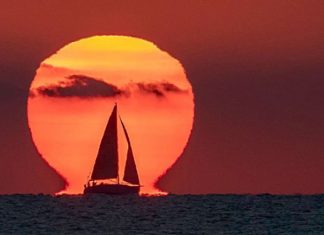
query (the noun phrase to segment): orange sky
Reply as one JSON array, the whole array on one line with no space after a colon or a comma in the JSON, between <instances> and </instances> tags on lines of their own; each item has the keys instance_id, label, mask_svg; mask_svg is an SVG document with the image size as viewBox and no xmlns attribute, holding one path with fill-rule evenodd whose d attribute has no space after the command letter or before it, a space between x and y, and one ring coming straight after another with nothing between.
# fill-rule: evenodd
<instances>
[{"instance_id":1,"label":"orange sky","mask_svg":"<svg viewBox=\"0 0 324 235\"><path fill-rule=\"evenodd\" d=\"M202 1L190 0L168 1L99 1L94 4L90 1L80 0L76 6L74 1L12 1L1 1L0 16L0 99L1 114L0 119L0 193L53 193L64 187L64 180L42 160L32 139L27 119L27 102L30 85L41 62L69 43L84 38L96 35L128 35L152 41L161 49L181 61L194 92L195 106L195 120L188 145L176 164L159 180L158 188L173 193L323 193L324 170L323 149L324 132L323 91L324 85L323 16L324 4L323 0L273 1L246 0L238 1ZM67 68L55 67L55 71L62 70L63 77ZM130 88L135 91L139 88L133 84ZM75 107L77 111L83 107Z\"/></svg>"},{"instance_id":2,"label":"orange sky","mask_svg":"<svg viewBox=\"0 0 324 235\"><path fill-rule=\"evenodd\" d=\"M193 96L191 86L187 79L181 63L152 43L136 38L116 36L97 36L75 42L66 46L53 55L42 62L31 86L31 96L28 101L28 119L34 141L41 154L68 182L68 187L63 193L81 193L93 166L103 132L114 103L118 101L119 113L124 121L132 142L140 179L143 186L141 192L154 192L153 185L157 178L162 174L173 164L183 151L191 131L193 120ZM112 85L125 92L125 94L109 94L105 96L101 93L97 97L95 92L101 92L100 89L109 88L107 84ZM126 152L125 141L120 135L120 172L122 175ZM70 82L80 81L88 83L82 88L78 87L72 91L77 85ZM79 76L73 81L67 77L74 75ZM79 88L84 90L85 94L78 92ZM98 86L90 87L92 83ZM89 95L87 92L94 92Z\"/></svg>"}]
</instances>

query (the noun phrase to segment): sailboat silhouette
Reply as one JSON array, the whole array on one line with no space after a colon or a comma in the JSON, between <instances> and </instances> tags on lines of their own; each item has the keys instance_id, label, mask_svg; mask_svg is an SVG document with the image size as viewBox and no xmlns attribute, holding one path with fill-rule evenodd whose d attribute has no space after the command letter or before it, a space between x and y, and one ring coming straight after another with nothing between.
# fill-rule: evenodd
<instances>
[{"instance_id":1,"label":"sailboat silhouette","mask_svg":"<svg viewBox=\"0 0 324 235\"><path fill-rule=\"evenodd\" d=\"M128 145L127 157L123 180L125 182L120 182L119 176L118 133L117 126L118 122L117 107L116 103L109 119L103 136L101 142L97 156L90 179L85 186L84 191L85 194L90 193L119 194L127 194L138 193L140 188L140 184L130 140L124 124L120 116L119 117ZM108 180L106 179L115 180L111 183L98 183L99 180Z\"/></svg>"}]
</instances>

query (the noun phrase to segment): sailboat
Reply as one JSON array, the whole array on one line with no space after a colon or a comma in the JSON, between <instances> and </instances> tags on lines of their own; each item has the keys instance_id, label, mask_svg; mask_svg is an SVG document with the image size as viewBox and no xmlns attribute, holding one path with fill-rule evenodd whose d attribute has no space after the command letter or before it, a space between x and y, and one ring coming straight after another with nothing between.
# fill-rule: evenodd
<instances>
[{"instance_id":1,"label":"sailboat","mask_svg":"<svg viewBox=\"0 0 324 235\"><path fill-rule=\"evenodd\" d=\"M102 138L91 176L84 188L84 194L92 193L115 194L139 194L140 183L134 157L133 152L128 134L120 115L118 119L117 108L117 103L116 103L109 119L104 133ZM118 133L117 126L119 120L120 122L127 141L128 148L123 180L121 183L119 173L118 139Z\"/></svg>"}]
</instances>

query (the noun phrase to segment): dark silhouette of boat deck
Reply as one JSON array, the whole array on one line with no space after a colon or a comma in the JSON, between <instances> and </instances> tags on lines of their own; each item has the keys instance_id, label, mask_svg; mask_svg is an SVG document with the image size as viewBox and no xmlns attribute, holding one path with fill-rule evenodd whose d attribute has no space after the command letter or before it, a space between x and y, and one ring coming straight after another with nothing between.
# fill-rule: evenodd
<instances>
[{"instance_id":1,"label":"dark silhouette of boat deck","mask_svg":"<svg viewBox=\"0 0 324 235\"><path fill-rule=\"evenodd\" d=\"M135 194L139 193L139 186L134 185L134 186L129 185L117 184L99 184L97 185L93 185L85 188L84 192L85 194L90 193L94 193L113 194L119 195L124 194Z\"/></svg>"}]
</instances>

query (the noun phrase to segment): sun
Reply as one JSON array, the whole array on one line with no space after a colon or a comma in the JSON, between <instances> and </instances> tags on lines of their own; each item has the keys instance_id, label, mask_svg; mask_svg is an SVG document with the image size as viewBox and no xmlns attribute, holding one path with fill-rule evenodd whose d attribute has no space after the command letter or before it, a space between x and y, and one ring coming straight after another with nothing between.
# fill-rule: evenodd
<instances>
[{"instance_id":1,"label":"sun","mask_svg":"<svg viewBox=\"0 0 324 235\"><path fill-rule=\"evenodd\" d=\"M179 61L166 52L160 49L153 43L139 38L124 36L94 36L73 42L65 46L40 64L30 88L30 94L28 100L28 121L34 142L42 157L64 177L68 183L64 193L73 194L82 193L84 184L91 173L105 127L114 104L118 102L119 113L122 117L131 139L136 163L142 187L141 191L147 193L159 191L154 186L155 181L174 163L184 150L192 128L194 115L194 103L192 87L186 76L184 68ZM123 147L118 150L121 156L125 155ZM120 142L121 146L126 146L126 142ZM121 158L120 166L124 164Z\"/></svg>"}]
</instances>

